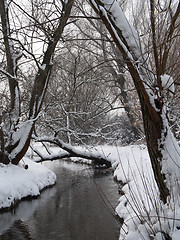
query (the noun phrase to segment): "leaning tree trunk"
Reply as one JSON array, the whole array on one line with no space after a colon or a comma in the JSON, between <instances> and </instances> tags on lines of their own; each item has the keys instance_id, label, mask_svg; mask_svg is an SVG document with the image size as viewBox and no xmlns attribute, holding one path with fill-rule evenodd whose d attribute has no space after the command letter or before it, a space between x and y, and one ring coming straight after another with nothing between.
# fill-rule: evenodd
<instances>
[{"instance_id":1,"label":"leaning tree trunk","mask_svg":"<svg viewBox=\"0 0 180 240\"><path fill-rule=\"evenodd\" d=\"M100 17L106 26L114 41L119 49L131 75L140 100L141 108L143 117L145 136L146 134L147 145L153 170L154 174L160 193L160 197L165 204L170 193L170 192L166 184L166 177L162 171L162 164L163 158L161 150L165 150L165 146L166 128L162 115L163 107L162 88L153 88L152 83L157 82L161 80L158 76L154 77L151 69L146 62L145 58L143 58L142 48L140 42L139 36L135 29L130 25L123 13L117 1L113 0L111 2L104 0L91 0L91 4L96 12ZM146 66L143 64L146 63Z\"/></svg>"}]
</instances>

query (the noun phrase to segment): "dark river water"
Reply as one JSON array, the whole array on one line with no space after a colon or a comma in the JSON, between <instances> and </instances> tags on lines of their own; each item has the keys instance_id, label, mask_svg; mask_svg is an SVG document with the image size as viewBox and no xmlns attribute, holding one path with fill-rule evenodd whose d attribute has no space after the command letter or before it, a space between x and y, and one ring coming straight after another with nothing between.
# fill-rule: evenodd
<instances>
[{"instance_id":1,"label":"dark river water","mask_svg":"<svg viewBox=\"0 0 180 240\"><path fill-rule=\"evenodd\" d=\"M0 214L0 240L117 240L119 236L119 229L120 227L117 221L113 216L110 210L110 203L115 208L118 202L118 186L113 180L112 174L107 170L94 170L89 166L63 161L56 161L54 162L48 162L44 164L56 173L57 177L57 182L54 187L44 190L37 199L23 201L14 209L10 212ZM101 189L107 198L103 197L103 199Z\"/></svg>"}]
</instances>

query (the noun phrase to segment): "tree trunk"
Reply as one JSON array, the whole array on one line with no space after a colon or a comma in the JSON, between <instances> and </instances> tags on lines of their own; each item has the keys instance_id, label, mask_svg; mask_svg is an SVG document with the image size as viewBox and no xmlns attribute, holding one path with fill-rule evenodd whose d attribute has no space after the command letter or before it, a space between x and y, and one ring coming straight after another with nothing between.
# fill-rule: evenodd
<instances>
[{"instance_id":1,"label":"tree trunk","mask_svg":"<svg viewBox=\"0 0 180 240\"><path fill-rule=\"evenodd\" d=\"M160 142L163 137L164 128L163 121L161 115L156 112L158 121L154 119L157 119L152 115L151 115L145 101L144 101L143 97L140 97L141 106L142 110L142 114L143 118L144 128L146 139L148 150L151 161L151 163L153 170L156 182L158 186L161 200L165 203L167 202L167 196L169 196L169 190L166 185L165 180L165 176L162 172L162 168L161 164L162 160L162 154L160 148L161 147L163 148L163 146L164 145L160 146Z\"/></svg>"},{"instance_id":2,"label":"tree trunk","mask_svg":"<svg viewBox=\"0 0 180 240\"><path fill-rule=\"evenodd\" d=\"M161 149L164 149L163 142L164 137L165 133L165 128L162 117L162 113L163 105L162 100L161 98L157 99L154 100L154 105L156 106L153 106L143 84L140 77L138 73L131 63L129 61L128 64L127 64L134 82L139 98L140 102L143 120L144 128L146 139L148 150L155 179L159 189L160 195L161 200L165 203L167 202L167 198L170 194L165 182L165 176L162 172L162 157ZM156 107L157 109L154 108Z\"/></svg>"},{"instance_id":3,"label":"tree trunk","mask_svg":"<svg viewBox=\"0 0 180 240\"><path fill-rule=\"evenodd\" d=\"M126 64L128 68L132 78L140 100L144 126L144 129L146 137L147 145L154 174L159 190L161 200L165 203L167 202L167 198L169 195L169 190L166 185L165 180L165 176L162 172L162 163L163 157L161 153L160 146L161 142L161 149L165 149L163 143L164 138L163 134L165 129L163 122L162 116L163 102L159 92L157 93L150 88L149 85L151 81L155 77L150 75L150 70L146 72L146 68L142 67L143 63L138 64L140 60L144 60L142 56L141 48L140 44L140 40L137 38L135 42L131 43L132 36L126 34L133 34L134 38L139 36L136 32L130 25L116 1L112 1L112 4L108 3L102 0L96 0L94 1L90 1L92 6L96 12L100 17L106 26L114 41L116 45L119 49ZM124 29L121 22L129 29ZM118 15L116 14L119 9ZM150 91L152 92L148 92L147 89Z\"/></svg>"}]
</instances>

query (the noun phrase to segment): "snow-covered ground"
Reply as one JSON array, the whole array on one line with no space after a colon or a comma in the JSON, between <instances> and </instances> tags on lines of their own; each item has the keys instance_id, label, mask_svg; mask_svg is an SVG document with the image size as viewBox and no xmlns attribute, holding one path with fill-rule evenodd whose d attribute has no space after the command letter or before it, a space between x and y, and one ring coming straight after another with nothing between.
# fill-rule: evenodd
<instances>
[{"instance_id":1,"label":"snow-covered ground","mask_svg":"<svg viewBox=\"0 0 180 240\"><path fill-rule=\"evenodd\" d=\"M176 202L171 200L168 204L164 205L159 198L158 189L153 174L147 149L145 145L133 145L124 147L100 146L96 147L96 149L90 148L88 150L94 151L98 154L100 153L105 157L112 162L112 166L115 178L123 183L122 188L123 196L122 194L119 200L119 204L116 209L117 214L125 220L120 231L120 240L124 239L128 240L135 239L139 240L142 239L148 240L152 239L161 240L168 239L166 233L169 234L172 240L180 240L180 202L176 197ZM40 190L47 186L51 185L55 183L56 177L54 173L41 164L37 164L26 157L22 163L18 166L10 165L6 166L2 164L0 166L0 208L4 207L8 207L15 202L14 201L30 195L40 195ZM50 150L54 153L60 152L59 148L53 148ZM39 145L38 149L43 153L47 152L41 148ZM24 170L24 164L28 164L29 168ZM31 155L30 151L27 155Z\"/></svg>"},{"instance_id":2,"label":"snow-covered ground","mask_svg":"<svg viewBox=\"0 0 180 240\"><path fill-rule=\"evenodd\" d=\"M10 164L8 165L0 164L0 209L3 208L7 208L14 204L18 201L28 196L38 196L43 188L47 187L54 184L56 180L56 175L50 170L41 164L36 163L26 157L20 162L21 163L17 166ZM28 165L28 169L26 170L24 165Z\"/></svg>"}]
</instances>

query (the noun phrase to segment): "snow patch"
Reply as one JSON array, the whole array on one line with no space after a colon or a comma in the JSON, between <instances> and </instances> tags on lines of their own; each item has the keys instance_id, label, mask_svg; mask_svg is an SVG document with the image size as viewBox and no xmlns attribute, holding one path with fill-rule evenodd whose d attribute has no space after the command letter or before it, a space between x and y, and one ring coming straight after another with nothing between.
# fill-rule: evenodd
<instances>
[{"instance_id":1,"label":"snow patch","mask_svg":"<svg viewBox=\"0 0 180 240\"><path fill-rule=\"evenodd\" d=\"M40 164L36 163L32 161L27 158L24 158L24 163L21 161L19 165L18 166L11 164L7 165L1 164L0 167L0 209L9 207L15 203L16 201L20 200L25 197L30 196L35 196L39 195L41 190L46 187L55 184L56 179L56 175L50 170L44 166ZM29 165L27 170L24 169L23 164L25 164Z\"/></svg>"},{"instance_id":2,"label":"snow patch","mask_svg":"<svg viewBox=\"0 0 180 240\"><path fill-rule=\"evenodd\" d=\"M42 64L40 67L41 70L45 70L46 66L46 64Z\"/></svg>"}]
</instances>

